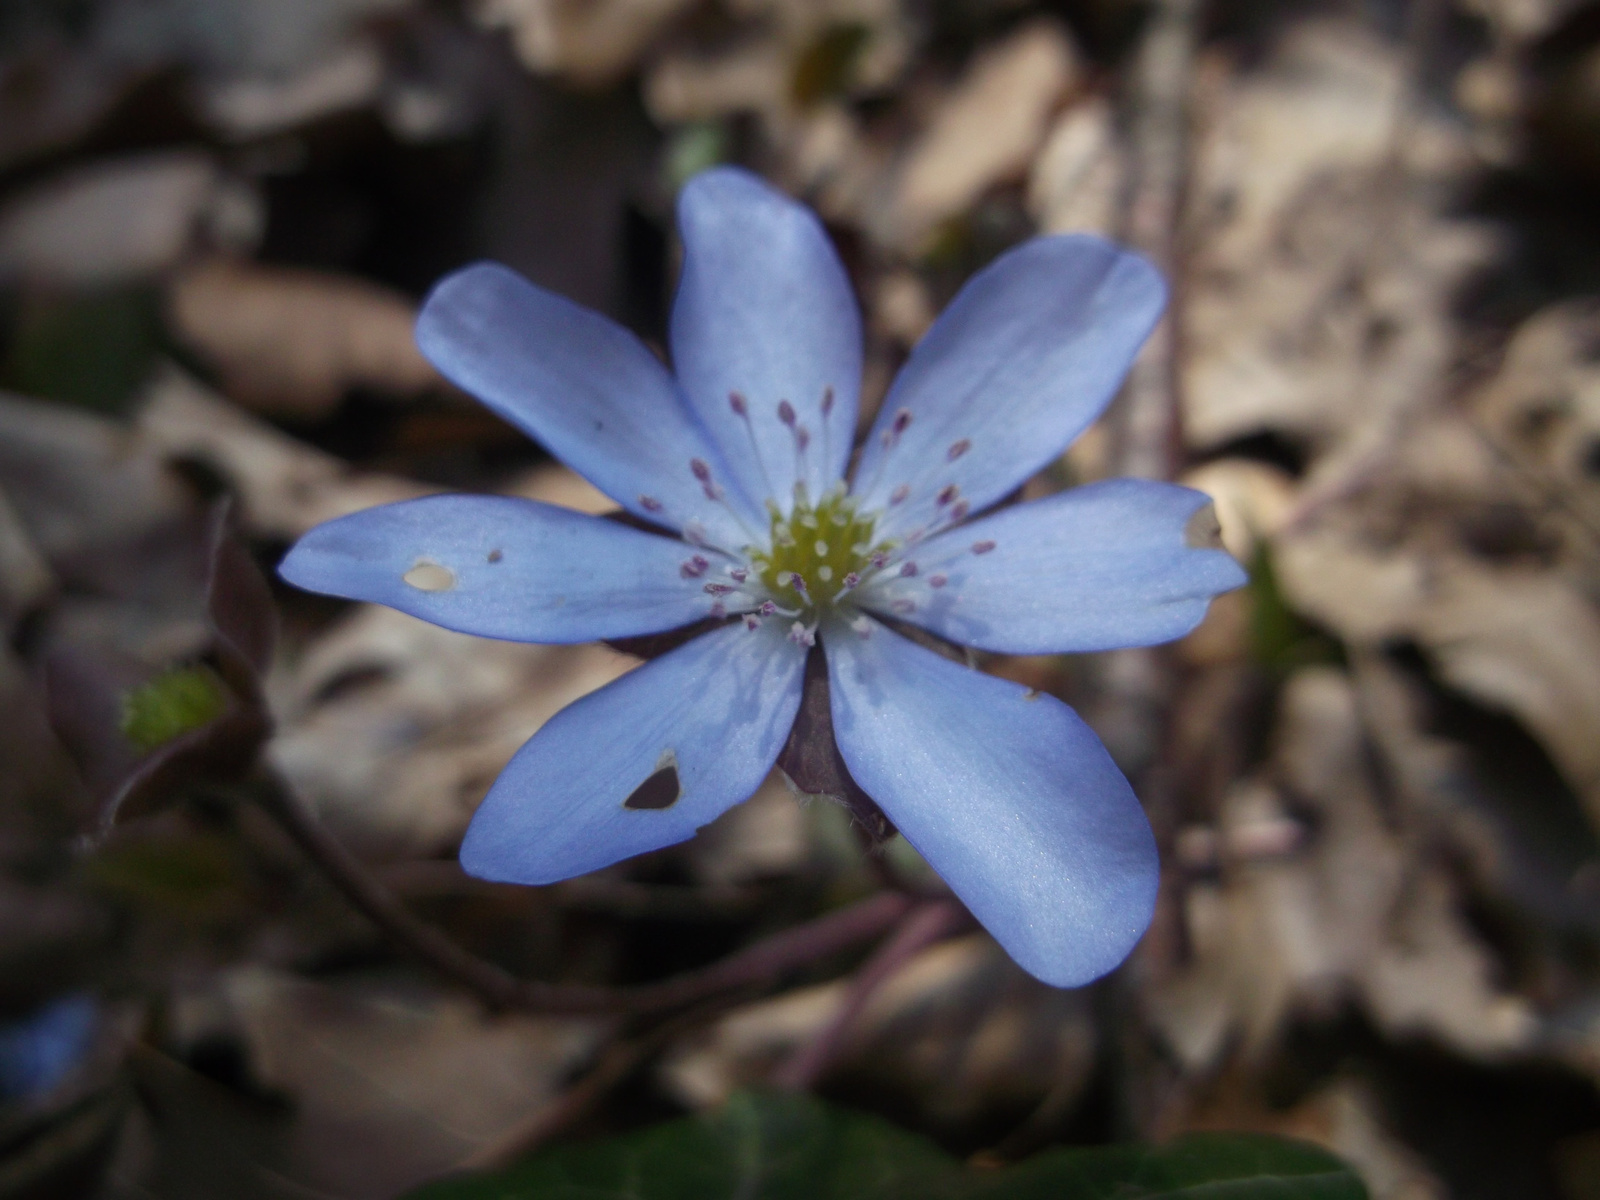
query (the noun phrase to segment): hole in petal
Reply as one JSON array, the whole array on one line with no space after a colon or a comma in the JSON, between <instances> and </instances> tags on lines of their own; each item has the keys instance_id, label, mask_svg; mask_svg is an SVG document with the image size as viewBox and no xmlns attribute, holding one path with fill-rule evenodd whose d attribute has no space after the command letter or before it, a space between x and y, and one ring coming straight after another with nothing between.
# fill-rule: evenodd
<instances>
[{"instance_id":1,"label":"hole in petal","mask_svg":"<svg viewBox=\"0 0 1600 1200\"><path fill-rule=\"evenodd\" d=\"M624 800L624 808L638 810L663 810L671 807L681 798L682 790L675 762L668 752L666 765L659 767Z\"/></svg>"},{"instance_id":2,"label":"hole in petal","mask_svg":"<svg viewBox=\"0 0 1600 1200\"><path fill-rule=\"evenodd\" d=\"M1223 549L1220 523L1213 503L1208 503L1199 508L1189 519L1184 529L1186 547L1193 548Z\"/></svg>"},{"instance_id":3,"label":"hole in petal","mask_svg":"<svg viewBox=\"0 0 1600 1200\"><path fill-rule=\"evenodd\" d=\"M456 585L456 576L450 569L430 560L420 559L403 576L403 582L412 587L425 592L441 592L453 589Z\"/></svg>"}]
</instances>

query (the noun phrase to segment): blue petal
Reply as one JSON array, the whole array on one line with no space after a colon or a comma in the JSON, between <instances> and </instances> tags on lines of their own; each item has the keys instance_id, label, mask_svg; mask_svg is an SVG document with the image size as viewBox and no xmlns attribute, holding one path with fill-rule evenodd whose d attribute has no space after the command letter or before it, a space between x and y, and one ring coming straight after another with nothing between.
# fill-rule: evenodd
<instances>
[{"instance_id":1,"label":"blue petal","mask_svg":"<svg viewBox=\"0 0 1600 1200\"><path fill-rule=\"evenodd\" d=\"M715 599L705 591L705 582L721 578L715 565L701 571L694 547L611 521L529 500L494 496L444 495L385 505L327 522L304 534L281 563L278 572L287 581L306 590L386 605L450 629L479 636L543 643L573 643L658 632L708 617ZM713 555L700 555L700 562L720 561Z\"/></svg>"},{"instance_id":2,"label":"blue petal","mask_svg":"<svg viewBox=\"0 0 1600 1200\"><path fill-rule=\"evenodd\" d=\"M1152 832L1131 788L1092 731L1061 701L947 661L874 623L866 639L838 626L826 632L832 712L839 748L853 776L1012 957L1039 980L1058 986L1080 986L1108 972L1123 960L1147 928L1154 906L1159 866Z\"/></svg>"},{"instance_id":3,"label":"blue petal","mask_svg":"<svg viewBox=\"0 0 1600 1200\"><path fill-rule=\"evenodd\" d=\"M743 170L718 167L695 176L681 191L677 208L685 260L671 322L672 354L677 375L691 406L715 435L746 494L774 498L787 512L796 480L803 478L813 498L842 476L853 441L862 366L861 321L848 278L823 228L810 211ZM795 430L803 426L810 438L798 471ZM743 398L748 410L748 423L730 407L733 392ZM786 400L795 412L793 428L779 419L779 405ZM825 414L824 397L832 393L831 409Z\"/></svg>"},{"instance_id":4,"label":"blue petal","mask_svg":"<svg viewBox=\"0 0 1600 1200\"><path fill-rule=\"evenodd\" d=\"M735 550L763 535L768 523L761 510L728 486L729 474L712 443L688 409L667 371L635 336L603 316L538 287L503 266L478 263L440 281L425 302L416 324L419 348L445 376L543 444L551 452L635 515L681 531L697 523L712 543ZM703 461L745 524L726 506L708 500L691 464Z\"/></svg>"},{"instance_id":5,"label":"blue petal","mask_svg":"<svg viewBox=\"0 0 1600 1200\"><path fill-rule=\"evenodd\" d=\"M1202 493L1176 485L1118 478L1004 510L928 540L907 557L918 566L915 575L889 574L884 583L862 590L861 604L892 613L953 641L1003 653L1031 654L1094 651L1164 642L1186 635L1203 619L1211 596L1244 585L1248 576L1225 550L1189 546L1186 527L1211 500Z\"/></svg>"},{"instance_id":6,"label":"blue petal","mask_svg":"<svg viewBox=\"0 0 1600 1200\"><path fill-rule=\"evenodd\" d=\"M92 1046L100 1015L98 1003L87 994L74 994L58 1000L24 1020L0 1027L0 1101L29 1097L50 1091L78 1065Z\"/></svg>"},{"instance_id":7,"label":"blue petal","mask_svg":"<svg viewBox=\"0 0 1600 1200\"><path fill-rule=\"evenodd\" d=\"M739 624L706 634L577 701L553 717L512 759L473 818L460 852L463 868L481 878L528 884L551 883L690 838L696 830L753 793L769 771L785 741L799 705L805 652L788 641L774 621L753 632ZM667 808L626 807L635 790L669 766L675 769L682 795Z\"/></svg>"},{"instance_id":8,"label":"blue petal","mask_svg":"<svg viewBox=\"0 0 1600 1200\"><path fill-rule=\"evenodd\" d=\"M890 508L879 532L892 535L935 526L960 502L975 514L1006 495L1058 455L1098 416L1114 394L1165 305L1165 287L1157 271L1143 258L1090 234L1035 238L1010 251L972 278L916 347L891 388L863 450L855 486L865 508ZM960 496L940 506L936 497L952 484ZM895 437L895 421L910 423ZM904 498L889 505L902 487Z\"/></svg>"}]
</instances>

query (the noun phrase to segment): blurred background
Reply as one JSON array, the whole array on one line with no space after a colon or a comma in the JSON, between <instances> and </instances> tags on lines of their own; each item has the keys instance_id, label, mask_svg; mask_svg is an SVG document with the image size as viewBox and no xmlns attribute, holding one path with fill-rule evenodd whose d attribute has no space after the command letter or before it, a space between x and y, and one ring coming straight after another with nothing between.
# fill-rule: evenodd
<instances>
[{"instance_id":1,"label":"blurred background","mask_svg":"<svg viewBox=\"0 0 1600 1200\"><path fill-rule=\"evenodd\" d=\"M523 495L599 512L605 499L434 374L411 342L412 315L432 280L469 260L494 258L662 343L677 258L670 207L683 180L718 161L745 164L819 210L855 281L868 328L865 421L915 340L973 270L1033 233L1092 230L1138 245L1173 278L1175 306L1119 403L1028 494L1126 472L1177 478L1214 496L1226 544L1253 575L1186 640L1162 651L983 663L1078 706L1133 776L1162 844L1164 883L1153 929L1119 973L1078 992L1043 988L967 927L920 950L870 993L813 1081L820 1093L930 1135L955 1154L1005 1162L1041 1148L1225 1129L1279 1132L1329 1146L1357 1168L1376 1200L1600 1197L1600 3L1560 0L5 0L0 9L0 1088L0 1196L386 1198L463 1166L494 1164L542 1139L615 1133L711 1106L772 1074L831 1027L869 945L848 946L641 1039L611 1017L497 1013L381 936L238 787L178 786L91 839L104 782L48 721L44 664L64 652L151 671L207 654L206 512L223 495L264 570L310 525L371 504L450 488ZM510 753L553 712L636 661L612 648L496 644L274 585L282 635L263 687L278 728L265 753L331 832L417 914L522 978L627 986L691 970L884 886L841 807L795 803L777 781L688 844L550 889L497 888L464 878L452 855L473 808ZM917 877L915 856L890 843L892 871Z\"/></svg>"}]
</instances>

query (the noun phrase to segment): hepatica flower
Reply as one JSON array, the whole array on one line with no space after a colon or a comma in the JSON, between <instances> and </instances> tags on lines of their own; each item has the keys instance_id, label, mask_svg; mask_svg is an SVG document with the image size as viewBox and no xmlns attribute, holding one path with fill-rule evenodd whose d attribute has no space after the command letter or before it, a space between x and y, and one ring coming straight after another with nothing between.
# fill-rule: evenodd
<instances>
[{"instance_id":1,"label":"hepatica flower","mask_svg":"<svg viewBox=\"0 0 1600 1200\"><path fill-rule=\"evenodd\" d=\"M1034 238L975 275L915 349L891 389L850 474L862 363L861 322L844 270L814 215L747 173L721 167L695 177L678 200L685 261L669 329L673 374L623 328L496 265L472 265L440 283L421 309L418 344L443 374L528 433L655 532L518 498L448 495L388 505L329 522L307 533L279 568L285 579L310 590L389 605L458 632L545 644L623 638L707 623L711 629L565 708L522 747L493 786L467 831L460 860L474 876L533 885L557 881L683 840L755 791L783 749L800 705L807 654L825 652L834 737L850 774L1020 965L1049 984L1079 985L1115 967L1141 936L1152 914L1158 867L1152 834L1132 790L1092 731L1064 703L946 659L890 627L912 625L948 641L1008 655L1092 651L1170 641L1197 625L1211 596L1244 581L1236 562L1186 535L1207 498L1177 485L1120 479L1001 509L994 506L1060 453L1105 407L1164 306L1164 284L1148 262L1091 235Z\"/></svg>"}]
</instances>

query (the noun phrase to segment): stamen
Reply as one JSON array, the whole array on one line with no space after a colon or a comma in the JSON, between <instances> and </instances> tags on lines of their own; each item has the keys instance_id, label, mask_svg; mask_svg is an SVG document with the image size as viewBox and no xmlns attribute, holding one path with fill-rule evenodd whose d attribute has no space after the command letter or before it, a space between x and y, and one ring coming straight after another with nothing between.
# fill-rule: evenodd
<instances>
[{"instance_id":1,"label":"stamen","mask_svg":"<svg viewBox=\"0 0 1600 1200\"><path fill-rule=\"evenodd\" d=\"M744 616L744 622L747 630L755 631L760 628L761 621L760 617L753 613L746 613Z\"/></svg>"},{"instance_id":2,"label":"stamen","mask_svg":"<svg viewBox=\"0 0 1600 1200\"><path fill-rule=\"evenodd\" d=\"M970 510L970 506L967 501L963 500L954 505L949 514L950 523L958 523L966 518Z\"/></svg>"},{"instance_id":3,"label":"stamen","mask_svg":"<svg viewBox=\"0 0 1600 1200\"><path fill-rule=\"evenodd\" d=\"M906 561L901 566L899 576L908 578L915 577L918 573L918 567L915 561Z\"/></svg>"},{"instance_id":4,"label":"stamen","mask_svg":"<svg viewBox=\"0 0 1600 1200\"><path fill-rule=\"evenodd\" d=\"M725 604L719 600L712 604L709 614L713 619L722 619L726 617L727 613Z\"/></svg>"},{"instance_id":5,"label":"stamen","mask_svg":"<svg viewBox=\"0 0 1600 1200\"><path fill-rule=\"evenodd\" d=\"M712 480L712 475L708 464L700 458L693 458L690 462L690 468L694 477L702 484L709 484Z\"/></svg>"},{"instance_id":6,"label":"stamen","mask_svg":"<svg viewBox=\"0 0 1600 1200\"><path fill-rule=\"evenodd\" d=\"M713 596L720 597L729 595L739 590L738 588L728 585L714 582L710 582L703 585L703 591L708 594Z\"/></svg>"},{"instance_id":7,"label":"stamen","mask_svg":"<svg viewBox=\"0 0 1600 1200\"><path fill-rule=\"evenodd\" d=\"M948 484L939 491L936 497L936 502L939 507L944 507L955 501L960 492L956 484Z\"/></svg>"},{"instance_id":8,"label":"stamen","mask_svg":"<svg viewBox=\"0 0 1600 1200\"><path fill-rule=\"evenodd\" d=\"M795 410L787 399L782 399L779 403L777 411L780 421L785 425L793 429L795 425L797 417Z\"/></svg>"},{"instance_id":9,"label":"stamen","mask_svg":"<svg viewBox=\"0 0 1600 1200\"><path fill-rule=\"evenodd\" d=\"M776 614L779 610L775 602L771 600L767 600L762 603L757 611L763 616L771 616Z\"/></svg>"},{"instance_id":10,"label":"stamen","mask_svg":"<svg viewBox=\"0 0 1600 1200\"><path fill-rule=\"evenodd\" d=\"M748 405L744 396L736 391L731 391L728 396L730 407L735 414L742 418L748 417Z\"/></svg>"},{"instance_id":11,"label":"stamen","mask_svg":"<svg viewBox=\"0 0 1600 1200\"><path fill-rule=\"evenodd\" d=\"M975 555L982 555L993 551L996 547L996 542L992 540L982 540L974 543L971 547L971 552Z\"/></svg>"},{"instance_id":12,"label":"stamen","mask_svg":"<svg viewBox=\"0 0 1600 1200\"><path fill-rule=\"evenodd\" d=\"M928 579L928 585L932 588L943 588L948 583L948 579L946 575L941 573L932 575Z\"/></svg>"},{"instance_id":13,"label":"stamen","mask_svg":"<svg viewBox=\"0 0 1600 1200\"><path fill-rule=\"evenodd\" d=\"M741 567L734 567L729 569L728 573L731 578L742 585L748 578L748 572L747 568Z\"/></svg>"},{"instance_id":14,"label":"stamen","mask_svg":"<svg viewBox=\"0 0 1600 1200\"><path fill-rule=\"evenodd\" d=\"M832 385L827 385L824 390L820 406L821 412L824 418L831 416L835 402L835 391Z\"/></svg>"},{"instance_id":15,"label":"stamen","mask_svg":"<svg viewBox=\"0 0 1600 1200\"><path fill-rule=\"evenodd\" d=\"M912 420L912 414L908 408L901 407L896 413L890 428L896 442L909 426Z\"/></svg>"},{"instance_id":16,"label":"stamen","mask_svg":"<svg viewBox=\"0 0 1600 1200\"><path fill-rule=\"evenodd\" d=\"M680 567L680 575L686 579L697 578L705 574L711 564L704 556L696 554L684 562Z\"/></svg>"},{"instance_id":17,"label":"stamen","mask_svg":"<svg viewBox=\"0 0 1600 1200\"><path fill-rule=\"evenodd\" d=\"M662 511L664 506L660 500L648 495L640 494L637 499L639 506L649 513L658 513Z\"/></svg>"},{"instance_id":18,"label":"stamen","mask_svg":"<svg viewBox=\"0 0 1600 1200\"><path fill-rule=\"evenodd\" d=\"M797 620L792 625L788 635L790 641L801 646L810 647L815 644L814 627L807 627Z\"/></svg>"},{"instance_id":19,"label":"stamen","mask_svg":"<svg viewBox=\"0 0 1600 1200\"><path fill-rule=\"evenodd\" d=\"M912 600L904 598L897 598L891 602L890 606L892 611L899 615L908 615L916 611L916 605Z\"/></svg>"},{"instance_id":20,"label":"stamen","mask_svg":"<svg viewBox=\"0 0 1600 1200\"><path fill-rule=\"evenodd\" d=\"M971 443L969 439L964 438L957 441L950 446L947 451L947 460L953 462L958 459L968 451L971 447Z\"/></svg>"},{"instance_id":21,"label":"stamen","mask_svg":"<svg viewBox=\"0 0 1600 1200\"><path fill-rule=\"evenodd\" d=\"M889 504L892 506L902 503L909 495L910 489L908 484L902 483L895 488L892 492L889 499Z\"/></svg>"}]
</instances>

